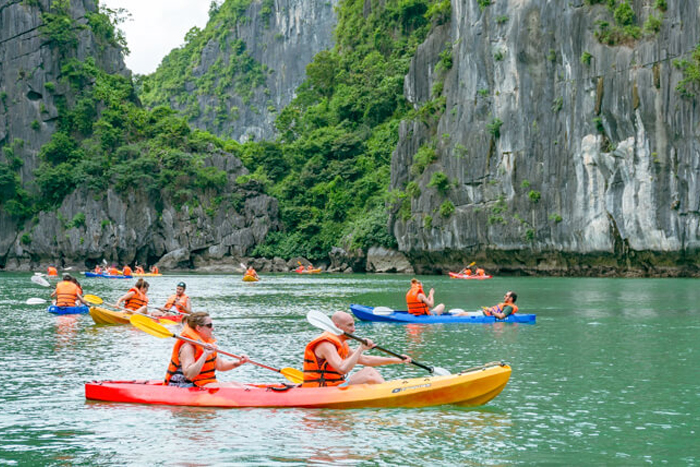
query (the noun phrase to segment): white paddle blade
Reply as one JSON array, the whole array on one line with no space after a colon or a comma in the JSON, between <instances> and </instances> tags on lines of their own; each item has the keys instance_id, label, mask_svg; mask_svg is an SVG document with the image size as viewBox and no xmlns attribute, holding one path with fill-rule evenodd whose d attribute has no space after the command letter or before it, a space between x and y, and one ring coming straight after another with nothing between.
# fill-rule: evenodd
<instances>
[{"instance_id":1,"label":"white paddle blade","mask_svg":"<svg viewBox=\"0 0 700 467\"><path fill-rule=\"evenodd\" d=\"M437 367L433 367L433 374L437 376L447 376L452 374L447 370L443 368Z\"/></svg>"},{"instance_id":2,"label":"white paddle blade","mask_svg":"<svg viewBox=\"0 0 700 467\"><path fill-rule=\"evenodd\" d=\"M464 313L465 311L464 309L458 308L453 308L455 309L450 309L448 312L451 314L460 313Z\"/></svg>"},{"instance_id":3,"label":"white paddle blade","mask_svg":"<svg viewBox=\"0 0 700 467\"><path fill-rule=\"evenodd\" d=\"M30 305L34 305L47 303L47 300L39 298L29 298L26 302L26 304Z\"/></svg>"},{"instance_id":4,"label":"white paddle blade","mask_svg":"<svg viewBox=\"0 0 700 467\"><path fill-rule=\"evenodd\" d=\"M41 276L35 275L31 277L31 281L34 283L44 287L50 287L50 283L45 279Z\"/></svg>"},{"instance_id":5,"label":"white paddle blade","mask_svg":"<svg viewBox=\"0 0 700 467\"><path fill-rule=\"evenodd\" d=\"M67 272L65 271L71 271L73 269L72 266L70 266L65 268L61 271Z\"/></svg>"},{"instance_id":6,"label":"white paddle blade","mask_svg":"<svg viewBox=\"0 0 700 467\"><path fill-rule=\"evenodd\" d=\"M378 315L389 315L393 313L395 311L390 308L381 306L377 307L373 307L373 314Z\"/></svg>"},{"instance_id":7,"label":"white paddle blade","mask_svg":"<svg viewBox=\"0 0 700 467\"><path fill-rule=\"evenodd\" d=\"M309 323L316 327L332 333L336 335L342 335L345 333L335 326L331 319L321 312L314 310L312 310L307 313L307 319Z\"/></svg>"}]
</instances>

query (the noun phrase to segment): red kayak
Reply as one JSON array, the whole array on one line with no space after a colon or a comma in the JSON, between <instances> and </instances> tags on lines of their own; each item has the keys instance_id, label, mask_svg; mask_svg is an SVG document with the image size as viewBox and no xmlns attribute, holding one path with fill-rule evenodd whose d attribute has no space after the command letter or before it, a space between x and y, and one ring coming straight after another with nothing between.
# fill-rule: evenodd
<instances>
[{"instance_id":1,"label":"red kayak","mask_svg":"<svg viewBox=\"0 0 700 467\"><path fill-rule=\"evenodd\" d=\"M345 386L310 388L279 384L252 384L242 388L182 388L164 385L162 381L96 381L85 384L85 398L91 400L147 404L238 408L243 407L290 407L346 409L374 407L424 407L451 404L462 406L478 406L486 403L498 395L506 385L511 374L511 367L501 362L493 362L477 367L468 369L456 374L394 380L379 384L365 384Z\"/></svg>"},{"instance_id":2,"label":"red kayak","mask_svg":"<svg viewBox=\"0 0 700 467\"><path fill-rule=\"evenodd\" d=\"M450 272L447 274L451 277L450 278L460 279L477 280L481 280L490 279L494 276L488 275L469 275L458 273Z\"/></svg>"}]
</instances>

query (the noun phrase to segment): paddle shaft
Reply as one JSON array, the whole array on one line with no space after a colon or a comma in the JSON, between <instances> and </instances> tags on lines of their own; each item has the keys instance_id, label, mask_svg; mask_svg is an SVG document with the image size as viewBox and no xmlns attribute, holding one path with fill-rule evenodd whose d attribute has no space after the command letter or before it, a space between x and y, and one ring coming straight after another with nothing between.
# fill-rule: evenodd
<instances>
[{"instance_id":1,"label":"paddle shaft","mask_svg":"<svg viewBox=\"0 0 700 467\"><path fill-rule=\"evenodd\" d=\"M381 351L403 360L405 360L405 357L392 351L376 345L373 348ZM431 373L434 373L434 368L430 366L411 360L410 364L412 364L428 371ZM367 341L364 339L347 332L344 332L345 335L362 343L367 345Z\"/></svg>"},{"instance_id":2,"label":"paddle shaft","mask_svg":"<svg viewBox=\"0 0 700 467\"><path fill-rule=\"evenodd\" d=\"M179 339L192 344L202 347L205 345L200 342L180 335L172 334L172 337ZM281 370L270 367L260 363L249 360L249 362L255 365L263 368L281 373ZM239 360L243 357L224 351L217 349L216 352L225 355L235 358Z\"/></svg>"}]
</instances>

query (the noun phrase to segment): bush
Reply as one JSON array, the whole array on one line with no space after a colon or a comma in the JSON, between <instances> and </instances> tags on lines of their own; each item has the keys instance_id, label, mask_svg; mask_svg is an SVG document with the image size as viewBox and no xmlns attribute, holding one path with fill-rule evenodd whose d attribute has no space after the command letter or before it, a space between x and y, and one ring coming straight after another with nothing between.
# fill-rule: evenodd
<instances>
[{"instance_id":1,"label":"bush","mask_svg":"<svg viewBox=\"0 0 700 467\"><path fill-rule=\"evenodd\" d=\"M414 162L411 168L411 174L415 176L421 175L427 167L429 165L433 163L437 158L437 154L435 148L431 145L425 145L420 147L418 151L414 156L413 160Z\"/></svg>"},{"instance_id":2,"label":"bush","mask_svg":"<svg viewBox=\"0 0 700 467\"><path fill-rule=\"evenodd\" d=\"M453 203L449 200L445 200L441 205L439 209L439 212L441 216L445 218L449 218L455 210L455 207Z\"/></svg>"},{"instance_id":3,"label":"bush","mask_svg":"<svg viewBox=\"0 0 700 467\"><path fill-rule=\"evenodd\" d=\"M494 118L486 127L489 132L493 135L493 137L497 139L500 138L500 129L503 124L503 121L498 118Z\"/></svg>"},{"instance_id":4,"label":"bush","mask_svg":"<svg viewBox=\"0 0 700 467\"><path fill-rule=\"evenodd\" d=\"M585 65L590 65L592 57L592 56L588 51L584 51L582 55L581 54L580 62Z\"/></svg>"},{"instance_id":5,"label":"bush","mask_svg":"<svg viewBox=\"0 0 700 467\"><path fill-rule=\"evenodd\" d=\"M528 194L528 198L529 198L531 202L536 203L534 204L538 203L541 197L541 193L539 191L531 190L530 190Z\"/></svg>"},{"instance_id":6,"label":"bush","mask_svg":"<svg viewBox=\"0 0 700 467\"><path fill-rule=\"evenodd\" d=\"M431 179L427 187L433 187L439 192L444 195L448 191L450 187L450 182L448 177L442 172L436 172L432 174Z\"/></svg>"},{"instance_id":7,"label":"bush","mask_svg":"<svg viewBox=\"0 0 700 467\"><path fill-rule=\"evenodd\" d=\"M414 199L420 197L421 193L421 191L419 185L414 181L412 181L407 184L406 189L406 193L409 197Z\"/></svg>"}]
</instances>

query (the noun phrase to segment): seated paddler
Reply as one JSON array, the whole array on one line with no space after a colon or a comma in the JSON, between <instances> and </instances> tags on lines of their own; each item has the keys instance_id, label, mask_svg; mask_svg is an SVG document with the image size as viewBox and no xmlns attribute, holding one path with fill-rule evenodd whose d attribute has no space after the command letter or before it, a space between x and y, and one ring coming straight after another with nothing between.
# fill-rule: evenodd
<instances>
[{"instance_id":1,"label":"seated paddler","mask_svg":"<svg viewBox=\"0 0 700 467\"><path fill-rule=\"evenodd\" d=\"M174 346L164 383L171 386L186 387L235 387L244 388L244 384L236 382L219 382L216 377L216 371L228 371L238 367L250 361L246 355L242 355L240 359L236 361L222 359L218 357L217 352L216 340L213 334L213 321L207 312L196 312L186 315L183 319L184 325L180 336L197 341L202 345L197 345L178 339Z\"/></svg>"},{"instance_id":2,"label":"seated paddler","mask_svg":"<svg viewBox=\"0 0 700 467\"><path fill-rule=\"evenodd\" d=\"M325 332L307 344L305 350L303 367L304 379L302 387L317 387L334 386L346 384L376 384L384 382L384 379L374 367L383 365L403 363L411 363L410 357L404 355L404 359L393 357L381 357L364 355L365 351L372 348L376 345L370 340L366 340L367 344L360 344L356 349L352 350L347 343L348 337L344 335L338 336L329 332ZM353 333L355 329L354 319L349 313L338 311L332 315L332 321L338 328L347 333ZM359 364L366 367L348 376L349 372Z\"/></svg>"}]
</instances>

